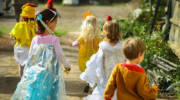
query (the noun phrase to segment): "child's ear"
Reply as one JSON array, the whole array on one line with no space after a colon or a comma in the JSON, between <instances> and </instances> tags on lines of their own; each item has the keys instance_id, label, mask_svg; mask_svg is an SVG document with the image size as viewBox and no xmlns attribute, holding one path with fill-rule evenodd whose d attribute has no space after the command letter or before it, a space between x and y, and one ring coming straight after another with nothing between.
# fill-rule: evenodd
<instances>
[{"instance_id":1,"label":"child's ear","mask_svg":"<svg viewBox=\"0 0 180 100\"><path fill-rule=\"evenodd\" d=\"M138 53L138 58L142 56L142 53Z\"/></svg>"},{"instance_id":2,"label":"child's ear","mask_svg":"<svg viewBox=\"0 0 180 100\"><path fill-rule=\"evenodd\" d=\"M50 22L51 21L47 21L46 23L48 27L50 23Z\"/></svg>"}]
</instances>

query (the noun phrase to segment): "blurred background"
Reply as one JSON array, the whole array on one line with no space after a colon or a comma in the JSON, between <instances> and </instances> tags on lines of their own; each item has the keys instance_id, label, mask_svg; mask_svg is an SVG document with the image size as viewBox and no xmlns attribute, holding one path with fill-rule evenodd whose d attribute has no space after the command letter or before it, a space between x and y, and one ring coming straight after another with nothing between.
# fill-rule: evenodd
<instances>
[{"instance_id":1,"label":"blurred background","mask_svg":"<svg viewBox=\"0 0 180 100\"><path fill-rule=\"evenodd\" d=\"M144 60L141 66L145 68L151 84L155 83L159 85L160 91L158 98L158 100L180 100L180 89L179 91L180 83L180 60L179 62L180 54L180 0L54 0L56 6L54 6L61 15L61 17L58 21L57 27L55 31L55 35L59 36L60 42L66 56L72 65L72 71L68 74L64 75L66 83L67 100L82 100L83 97L91 93L92 89L87 93L83 91L87 83L81 81L79 77L80 73L78 66L78 49L69 45L72 41L76 40L80 33L80 27L82 23L83 19L82 14L90 11L98 19L99 25L101 30L107 16L112 16L113 20L117 21L120 25L121 32L123 35L123 40L131 36L136 36L142 39L147 45L147 49ZM19 15L21 12L21 6L26 3L30 2L38 5L37 11L47 8L46 5L47 0L0 0L0 100L9 100L15 89L17 84L20 80L18 70L18 66L14 59L13 50L15 41L9 37L9 33L14 26L19 20Z\"/></svg>"}]
</instances>

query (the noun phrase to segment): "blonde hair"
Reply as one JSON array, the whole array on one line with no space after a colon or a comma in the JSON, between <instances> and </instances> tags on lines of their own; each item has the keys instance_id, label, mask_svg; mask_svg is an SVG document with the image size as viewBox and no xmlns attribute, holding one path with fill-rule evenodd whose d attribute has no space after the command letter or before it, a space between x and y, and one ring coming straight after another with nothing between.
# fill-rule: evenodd
<instances>
[{"instance_id":1,"label":"blonde hair","mask_svg":"<svg viewBox=\"0 0 180 100\"><path fill-rule=\"evenodd\" d=\"M94 16L87 16L81 27L81 35L84 39L86 41L94 39L96 36L99 36L98 32L99 34L99 29L96 17Z\"/></svg>"}]
</instances>

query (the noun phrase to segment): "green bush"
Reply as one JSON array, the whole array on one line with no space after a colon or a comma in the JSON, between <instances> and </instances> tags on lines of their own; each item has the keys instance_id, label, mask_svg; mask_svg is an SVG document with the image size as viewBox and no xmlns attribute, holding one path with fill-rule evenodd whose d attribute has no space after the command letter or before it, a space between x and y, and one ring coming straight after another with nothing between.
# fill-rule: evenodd
<instances>
[{"instance_id":1,"label":"green bush","mask_svg":"<svg viewBox=\"0 0 180 100\"><path fill-rule=\"evenodd\" d=\"M58 31L60 30L55 30L54 34L57 36L61 36L67 34L69 32L66 30L62 30Z\"/></svg>"}]
</instances>

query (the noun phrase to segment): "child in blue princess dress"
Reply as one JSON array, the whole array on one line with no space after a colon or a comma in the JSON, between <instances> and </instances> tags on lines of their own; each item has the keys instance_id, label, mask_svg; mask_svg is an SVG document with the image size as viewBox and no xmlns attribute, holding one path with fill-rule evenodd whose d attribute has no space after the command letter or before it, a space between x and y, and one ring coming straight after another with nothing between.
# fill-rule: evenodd
<instances>
[{"instance_id":1,"label":"child in blue princess dress","mask_svg":"<svg viewBox=\"0 0 180 100\"><path fill-rule=\"evenodd\" d=\"M36 16L38 27L38 29L37 36L34 37L31 44L29 55L29 57L26 64L22 78L18 84L14 94L13 95L11 99L12 100L66 100L65 89L63 74L61 70L60 64L64 64L63 65L66 71L70 71L70 65L68 61L66 60L59 42L59 38L52 34L55 29L57 21L57 16L58 16L57 12L51 9L46 9L42 11Z\"/></svg>"}]
</instances>

